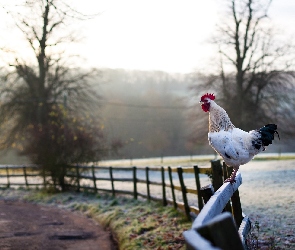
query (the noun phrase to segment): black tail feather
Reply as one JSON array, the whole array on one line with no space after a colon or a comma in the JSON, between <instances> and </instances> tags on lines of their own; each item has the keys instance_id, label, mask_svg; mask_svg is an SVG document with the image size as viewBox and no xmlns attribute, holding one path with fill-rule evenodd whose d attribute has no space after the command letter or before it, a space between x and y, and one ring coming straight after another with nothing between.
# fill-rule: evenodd
<instances>
[{"instance_id":1,"label":"black tail feather","mask_svg":"<svg viewBox=\"0 0 295 250\"><path fill-rule=\"evenodd\" d=\"M268 124L266 125L258 130L258 131L261 135L260 139L262 143L263 146L269 146L267 145L272 144L272 140L274 140L274 134L277 134L279 139L280 139L279 133L278 133L277 129L277 125L275 124Z\"/></svg>"}]
</instances>

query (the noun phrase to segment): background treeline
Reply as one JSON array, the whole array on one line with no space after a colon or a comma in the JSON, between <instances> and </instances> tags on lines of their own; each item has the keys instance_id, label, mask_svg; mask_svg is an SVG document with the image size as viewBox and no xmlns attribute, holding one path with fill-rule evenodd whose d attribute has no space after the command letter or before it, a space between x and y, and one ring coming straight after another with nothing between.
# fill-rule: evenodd
<instances>
[{"instance_id":1,"label":"background treeline","mask_svg":"<svg viewBox=\"0 0 295 250\"><path fill-rule=\"evenodd\" d=\"M199 97L204 91L201 87L205 80L196 73L186 74L174 74L157 71L131 71L119 69L103 69L101 72L103 84L100 85L99 90L103 98L101 99L102 108L100 113L103 123L104 131L109 139L122 139L123 147L117 156L113 155L110 157L132 158L170 156L213 153L212 149L208 145L207 137L208 129L208 114L203 113L199 105ZM268 148L268 152L293 151L292 140L288 140L282 136L281 141L277 140L274 145ZM253 126L248 129L254 129L264 125L259 119L254 122L257 127ZM222 101L219 94L215 92L217 96L217 102L221 103ZM270 122L281 123L275 118ZM229 106L228 112L232 111Z\"/></svg>"},{"instance_id":2,"label":"background treeline","mask_svg":"<svg viewBox=\"0 0 295 250\"><path fill-rule=\"evenodd\" d=\"M94 112L100 121L99 125L105 135L106 140L122 142L122 148L116 153L110 148L108 153L104 154L106 158L136 158L203 154L214 153L208 145L207 137L208 129L208 115L202 111L198 103L199 97L205 90L201 90L205 81L198 73L184 74L178 74L159 71L146 71L115 69L100 69L98 77L93 80L94 88L100 95L99 100L100 106ZM281 140L276 140L274 145L268 148L267 152L292 152L295 148L293 141L294 137L281 135ZM18 157L12 152L5 152L1 154L1 163L23 163L28 161L23 157ZM255 121L257 126L253 126L249 129L255 129L264 124L259 119ZM270 122L274 122L280 124L284 121L275 117ZM219 93L215 92L218 104L222 102ZM291 102L288 108L286 105L286 110L292 111L294 107ZM295 130L291 125L290 132ZM233 111L228 107L227 112ZM70 96L67 102L71 102ZM95 84L100 81L99 85ZM109 150L107 146L105 150Z\"/></svg>"}]
</instances>

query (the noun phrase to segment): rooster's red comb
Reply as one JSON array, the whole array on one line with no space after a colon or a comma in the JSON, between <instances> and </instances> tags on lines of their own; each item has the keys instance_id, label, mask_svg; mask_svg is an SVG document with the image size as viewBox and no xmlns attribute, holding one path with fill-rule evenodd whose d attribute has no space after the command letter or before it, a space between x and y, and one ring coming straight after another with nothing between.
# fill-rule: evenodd
<instances>
[{"instance_id":1,"label":"rooster's red comb","mask_svg":"<svg viewBox=\"0 0 295 250\"><path fill-rule=\"evenodd\" d=\"M208 93L204 94L201 98L202 103L204 100L205 102L205 98L210 98L208 99L214 100L215 98L214 94L211 94Z\"/></svg>"}]
</instances>

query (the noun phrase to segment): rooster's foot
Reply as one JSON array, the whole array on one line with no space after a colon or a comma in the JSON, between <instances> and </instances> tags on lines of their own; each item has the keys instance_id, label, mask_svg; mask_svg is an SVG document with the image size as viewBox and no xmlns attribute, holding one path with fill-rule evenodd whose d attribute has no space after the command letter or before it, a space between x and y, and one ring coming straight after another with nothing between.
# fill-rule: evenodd
<instances>
[{"instance_id":1,"label":"rooster's foot","mask_svg":"<svg viewBox=\"0 0 295 250\"><path fill-rule=\"evenodd\" d=\"M224 183L230 182L232 184L236 182L235 178L238 170L240 168L238 167L234 167L234 169L230 177L225 180Z\"/></svg>"},{"instance_id":2,"label":"rooster's foot","mask_svg":"<svg viewBox=\"0 0 295 250\"><path fill-rule=\"evenodd\" d=\"M232 184L236 182L235 177L232 178L232 177L228 178L223 182L225 183L230 182Z\"/></svg>"}]
</instances>

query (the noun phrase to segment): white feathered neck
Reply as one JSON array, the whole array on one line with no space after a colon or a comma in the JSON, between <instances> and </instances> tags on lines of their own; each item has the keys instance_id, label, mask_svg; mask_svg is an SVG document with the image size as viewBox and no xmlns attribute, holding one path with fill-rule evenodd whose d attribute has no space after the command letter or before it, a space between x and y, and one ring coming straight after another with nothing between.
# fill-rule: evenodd
<instances>
[{"instance_id":1,"label":"white feathered neck","mask_svg":"<svg viewBox=\"0 0 295 250\"><path fill-rule=\"evenodd\" d=\"M209 119L209 132L218 132L222 130L226 131L231 130L235 127L230 120L229 116L228 115L224 109L211 100L210 102Z\"/></svg>"}]
</instances>

